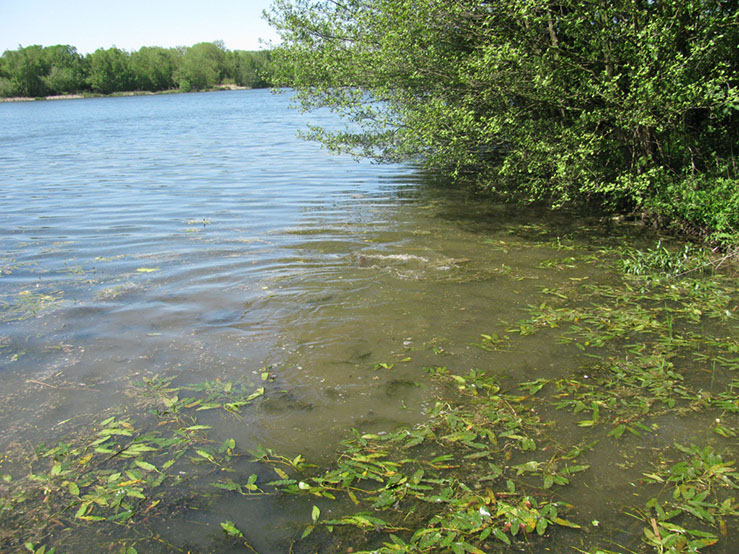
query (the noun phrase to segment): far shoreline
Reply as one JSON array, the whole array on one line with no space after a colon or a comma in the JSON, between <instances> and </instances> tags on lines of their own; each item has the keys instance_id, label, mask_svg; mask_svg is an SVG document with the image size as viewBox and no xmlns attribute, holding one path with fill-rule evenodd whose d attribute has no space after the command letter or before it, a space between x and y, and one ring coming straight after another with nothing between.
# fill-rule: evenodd
<instances>
[{"instance_id":1,"label":"far shoreline","mask_svg":"<svg viewBox=\"0 0 739 554\"><path fill-rule=\"evenodd\" d=\"M252 90L250 87L240 86L233 84L223 84L212 88L200 90L186 91L179 89L173 89L155 92L149 91L137 91L115 92L110 94L96 93L89 92L39 97L0 97L0 103L47 101L68 100L98 98L121 97L154 95L177 94L184 94L192 92L211 92L241 90Z\"/></svg>"}]
</instances>

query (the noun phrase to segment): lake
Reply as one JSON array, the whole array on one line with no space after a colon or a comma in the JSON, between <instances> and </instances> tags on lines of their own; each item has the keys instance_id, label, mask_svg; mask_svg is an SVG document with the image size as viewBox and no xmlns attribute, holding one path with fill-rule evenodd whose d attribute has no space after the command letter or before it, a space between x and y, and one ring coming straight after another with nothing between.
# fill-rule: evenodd
<instances>
[{"instance_id":1,"label":"lake","mask_svg":"<svg viewBox=\"0 0 739 554\"><path fill-rule=\"evenodd\" d=\"M610 283L614 278L611 268L577 262L565 245L596 258L603 247L654 246L656 238L636 225L615 227L607 218L498 204L473 192L455 189L440 179L411 166L373 164L333 155L296 135L309 121L334 126L331 114L308 115L289 109L290 95L260 90L0 104L0 445L7 453L83 433L86 425L119 414L136 414L137 390L145 380L182 385L201 383L241 384L263 393L235 416L203 410L197 422L210 426L216 443L233 438L241 453L264 447L291 459L300 454L316 463L329 463L353 428L364 434L381 434L424 421L444 388L427 380L423 368L443 366L460 375L477 368L512 382L559 378L588 361L587 354L548 331L527 337L525 345L494 349L495 343L513 341L506 333L542 302L542 290L561 290L580 282ZM228 549L218 542L223 520L235 521L258 552L284 552L310 517L311 502L290 503L283 498L248 499L226 497L149 522L173 549ZM611 489L613 500L583 499L585 518L607 521L630 493L628 486ZM99 547L120 538L108 528L91 535ZM680 424L670 430L668 442L687 428ZM0 473L23 473L7 461ZM605 471L594 479L607 484L611 474Z\"/></svg>"}]
</instances>

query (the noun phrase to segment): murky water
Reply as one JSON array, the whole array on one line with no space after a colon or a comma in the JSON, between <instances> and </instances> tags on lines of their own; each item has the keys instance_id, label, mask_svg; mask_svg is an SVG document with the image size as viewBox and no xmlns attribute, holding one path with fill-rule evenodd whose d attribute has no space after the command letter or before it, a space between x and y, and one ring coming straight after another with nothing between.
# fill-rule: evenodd
<instances>
[{"instance_id":1,"label":"murky water","mask_svg":"<svg viewBox=\"0 0 739 554\"><path fill-rule=\"evenodd\" d=\"M475 367L516 381L563 376L583 359L582 352L543 333L494 356L476 346L482 333L503 335L508 325L526 316L527 305L540 302L540 290L584 279L608 279L594 264L570 268L557 244L560 237L583 247L609 242L608 228L586 217L501 206L468 193L451 190L411 167L374 165L333 156L294 135L307 118L287 108L290 98L262 91L216 93L0 105L0 448L58 438L74 425L113 408L127 406L126 387L156 374L182 384L213 380L259 383L263 371L272 374L265 402L237 418L217 421L216 438L232 437L243 450L262 445L289 456L303 454L315 460L328 459L351 428L375 433L422 420L433 399L421 368L437 364L464 373ZM160 524L196 545L228 516L268 530L255 543L269 552L296 531L288 524L302 519L275 500L230 505Z\"/></svg>"}]
</instances>

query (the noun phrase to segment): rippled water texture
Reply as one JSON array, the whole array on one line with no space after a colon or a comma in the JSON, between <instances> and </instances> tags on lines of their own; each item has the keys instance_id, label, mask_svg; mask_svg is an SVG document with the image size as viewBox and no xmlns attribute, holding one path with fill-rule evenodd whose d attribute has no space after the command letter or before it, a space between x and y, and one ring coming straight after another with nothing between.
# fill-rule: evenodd
<instances>
[{"instance_id":1,"label":"rippled water texture","mask_svg":"<svg viewBox=\"0 0 739 554\"><path fill-rule=\"evenodd\" d=\"M147 375L177 376L182 381L250 379L270 365L284 394L269 412L232 430L240 440L299 451L314 450L322 438L358 425L387 426L421 417L425 394L409 384L401 362L392 370L374 371L375 364L397 362L410 352L429 351L431 344L469 344L502 319L521 317L522 298L546 272L535 268L547 253L510 254L490 246L497 235L508 238L517 224L513 212L429 185L411 168L379 166L334 156L295 136L307 119L288 107L290 97L262 91L231 92L0 105L1 245L0 382L7 402L0 416L1 441L27 439L60 421L120 403L122 387ZM532 269L531 281L511 285L504 268L514 262L519 272ZM546 351L529 354L523 366L545 361Z\"/></svg>"},{"instance_id":2,"label":"rippled water texture","mask_svg":"<svg viewBox=\"0 0 739 554\"><path fill-rule=\"evenodd\" d=\"M563 376L583 355L576 347L555 342L546 331L528 340L525 346L497 351L494 360L478 344L482 333L503 335L508 325L526 316L528 304L541 302L540 290L586 279L604 279L597 264L570 266L557 247L560 236L587 250L594 236L601 245L609 240L607 227L589 227L588 219L501 206L470 194L452 190L411 167L374 165L334 156L295 136L309 118L289 109L289 96L255 90L216 93L0 104L0 448L57 440L78 424L91 422L109 409L126 409L128 387L155 374L181 385L215 379L260 385L263 372L272 376L264 403L214 427L216 440L233 437L242 450L263 445L290 456L302 453L315 460L328 459L351 428L377 433L422 420L434 398L421 368L432 364L461 373L477 368L514 381ZM257 530L268 521L273 530L294 516L276 500L232 507ZM195 544L205 532L192 521L212 517L211 526L232 516L226 500L221 514L166 522ZM601 502L593 502L603 519L613 510ZM269 551L275 546L263 535L255 539Z\"/></svg>"}]
</instances>

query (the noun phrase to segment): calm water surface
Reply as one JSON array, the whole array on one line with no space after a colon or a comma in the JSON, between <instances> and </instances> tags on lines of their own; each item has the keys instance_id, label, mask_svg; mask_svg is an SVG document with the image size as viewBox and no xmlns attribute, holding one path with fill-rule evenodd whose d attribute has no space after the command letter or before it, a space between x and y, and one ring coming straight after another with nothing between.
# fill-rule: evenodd
<instances>
[{"instance_id":1,"label":"calm water surface","mask_svg":"<svg viewBox=\"0 0 739 554\"><path fill-rule=\"evenodd\" d=\"M482 333L503 333L507 324L523 317L541 289L567 279L598 278L597 269L556 271L542 262L557 256L556 237L571 235L588 244L587 220L503 207L447 188L408 166L379 166L331 155L295 135L308 118L288 108L289 96L257 91L8 104L0 107L0 447L57 439L71 427L128 404L127 388L149 376L173 377L181 384L213 380L260 383L259 376L266 368L275 377L265 401L239 418L220 421L215 434L234 438L243 450L263 445L291 456L302 453L314 459L329 458L350 428L378 432L421 420L432 402L421 367L443 364L462 374L476 367L518 380L560 376L579 351L551 340L546 333L529 341L526 349L499 353L493 368L485 351L473 346ZM215 513L191 514L161 525L195 544L227 518L265 532L252 539L261 551L279 551L306 515L292 513L277 500L230 506L226 500Z\"/></svg>"}]
</instances>

